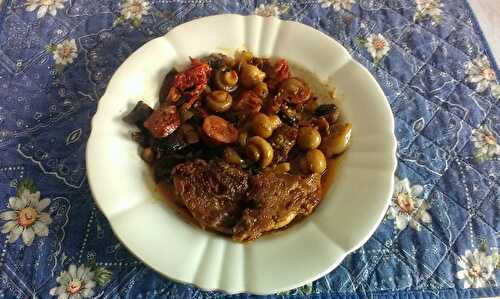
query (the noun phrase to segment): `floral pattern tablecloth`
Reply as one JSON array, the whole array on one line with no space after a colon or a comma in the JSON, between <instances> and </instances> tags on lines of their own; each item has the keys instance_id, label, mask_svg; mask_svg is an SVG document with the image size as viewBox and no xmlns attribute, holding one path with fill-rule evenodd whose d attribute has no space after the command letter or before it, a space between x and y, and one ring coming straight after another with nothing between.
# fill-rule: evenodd
<instances>
[{"instance_id":1,"label":"floral pattern tablecloth","mask_svg":"<svg viewBox=\"0 0 500 299\"><path fill-rule=\"evenodd\" d=\"M134 258L114 236L106 220L93 202L85 176L85 147L96 106L113 72L135 49L179 24L198 17L221 13L256 14L294 20L313 26L338 40L376 77L387 95L395 116L399 163L391 205L383 222L372 238L360 249L349 255L339 267L323 278L297 289L271 296L324 298L337 297L450 298L500 295L498 245L499 230L500 116L498 72L486 43L466 2L461 0L310 0L304 1L136 0L2 0L0 8L0 298L214 298L231 297L220 292L207 292L163 278Z\"/></svg>"}]
</instances>

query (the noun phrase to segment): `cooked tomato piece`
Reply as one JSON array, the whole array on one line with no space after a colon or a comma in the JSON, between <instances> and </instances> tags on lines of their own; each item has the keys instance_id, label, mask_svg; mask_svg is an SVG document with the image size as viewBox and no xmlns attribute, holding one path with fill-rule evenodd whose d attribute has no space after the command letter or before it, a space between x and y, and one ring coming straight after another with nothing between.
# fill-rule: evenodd
<instances>
[{"instance_id":1,"label":"cooked tomato piece","mask_svg":"<svg viewBox=\"0 0 500 299\"><path fill-rule=\"evenodd\" d=\"M238 129L234 127L231 123L220 117L215 115L210 115L204 119L202 128L204 133L210 138L216 142L221 143L228 144L236 142L238 138Z\"/></svg>"},{"instance_id":2,"label":"cooked tomato piece","mask_svg":"<svg viewBox=\"0 0 500 299\"><path fill-rule=\"evenodd\" d=\"M283 98L288 102L294 104L299 104L308 101L311 95L311 90L307 84L302 80L296 77L292 77L285 80L280 84L280 93Z\"/></svg>"},{"instance_id":3,"label":"cooked tomato piece","mask_svg":"<svg viewBox=\"0 0 500 299\"><path fill-rule=\"evenodd\" d=\"M257 113L261 110L263 102L261 98L256 95L254 91L248 90L242 93L239 100L233 107L234 111L241 116L248 116L253 115Z\"/></svg>"},{"instance_id":4,"label":"cooked tomato piece","mask_svg":"<svg viewBox=\"0 0 500 299\"><path fill-rule=\"evenodd\" d=\"M166 137L174 132L181 124L179 115L177 111L176 106L169 106L161 107L153 112L144 122L144 127L149 130L153 137L158 138L162 138Z\"/></svg>"},{"instance_id":5,"label":"cooked tomato piece","mask_svg":"<svg viewBox=\"0 0 500 299\"><path fill-rule=\"evenodd\" d=\"M185 98L190 108L199 98L204 89L207 87L211 71L212 70L209 64L198 59L191 58L191 64L188 69L175 75L172 85L167 95L168 102L173 103L178 102L181 98Z\"/></svg>"},{"instance_id":6,"label":"cooked tomato piece","mask_svg":"<svg viewBox=\"0 0 500 299\"><path fill-rule=\"evenodd\" d=\"M276 80L281 81L288 79L290 76L290 72L288 62L284 59L279 59L275 64L275 68L274 66L276 77L275 75Z\"/></svg>"}]
</instances>

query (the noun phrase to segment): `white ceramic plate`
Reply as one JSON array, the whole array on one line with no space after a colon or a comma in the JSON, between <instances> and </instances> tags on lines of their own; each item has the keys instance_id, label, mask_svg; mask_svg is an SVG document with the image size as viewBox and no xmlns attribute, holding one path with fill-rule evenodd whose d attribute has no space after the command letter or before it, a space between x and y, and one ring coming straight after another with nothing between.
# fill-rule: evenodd
<instances>
[{"instance_id":1,"label":"white ceramic plate","mask_svg":"<svg viewBox=\"0 0 500 299\"><path fill-rule=\"evenodd\" d=\"M198 19L178 26L164 36L148 42L129 57L115 73L99 103L97 112L92 122L92 131L87 147L87 164L88 178L95 200L110 222L115 233L125 246L146 264L169 278L210 290L217 289L231 293L248 292L256 294L267 294L295 288L317 279L334 269L348 253L360 247L373 233L382 219L390 200L396 163L393 115L382 90L368 71L353 59L341 45L323 33L299 23L255 16L219 15ZM245 47L258 56L286 58L312 72L321 80L337 88L337 92L343 99L340 104L344 118L353 123L352 146L344 155L336 174L336 180L315 212L303 221L282 232L270 234L250 244L238 244L225 237L204 231L185 222L161 199L147 166L139 157L137 144L130 139L131 128L120 119L141 99L155 106L163 78L172 67L187 63L189 56L196 57L223 50L229 50Z\"/></svg>"}]
</instances>

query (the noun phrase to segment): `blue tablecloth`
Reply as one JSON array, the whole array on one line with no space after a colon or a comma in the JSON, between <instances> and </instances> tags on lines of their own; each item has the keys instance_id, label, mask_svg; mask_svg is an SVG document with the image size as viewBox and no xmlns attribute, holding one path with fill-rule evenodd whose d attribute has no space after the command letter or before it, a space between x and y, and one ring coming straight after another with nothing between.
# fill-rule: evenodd
<instances>
[{"instance_id":1,"label":"blue tablecloth","mask_svg":"<svg viewBox=\"0 0 500 299\"><path fill-rule=\"evenodd\" d=\"M134 258L114 236L108 223L93 202L86 179L84 154L92 116L113 72L135 49L179 24L202 16L223 13L274 15L308 24L340 41L378 80L388 97L395 116L399 163L392 203L386 217L372 238L331 273L309 285L276 296L327 298L333 297L450 298L500 295L498 246L499 226L500 120L498 69L467 3L460 0L331 0L272 2L252 1L192 0L2 0L0 16L0 246L0 295L6 298L49 298L53 295L63 298L218 298L227 296L219 292L207 292L163 278Z\"/></svg>"}]
</instances>

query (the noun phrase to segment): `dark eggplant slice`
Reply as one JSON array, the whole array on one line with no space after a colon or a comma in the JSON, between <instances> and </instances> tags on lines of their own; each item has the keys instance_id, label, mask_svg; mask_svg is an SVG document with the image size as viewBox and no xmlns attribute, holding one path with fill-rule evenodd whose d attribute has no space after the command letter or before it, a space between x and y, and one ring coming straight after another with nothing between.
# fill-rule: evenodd
<instances>
[{"instance_id":1,"label":"dark eggplant slice","mask_svg":"<svg viewBox=\"0 0 500 299\"><path fill-rule=\"evenodd\" d=\"M170 181L170 176L173 168L177 165L186 161L185 156L178 154L171 154L163 157L157 161L153 163L153 169L154 175L156 182L166 181Z\"/></svg>"},{"instance_id":2,"label":"dark eggplant slice","mask_svg":"<svg viewBox=\"0 0 500 299\"><path fill-rule=\"evenodd\" d=\"M314 114L316 116L323 116L333 112L337 110L337 109L336 105L332 104L322 104L315 109Z\"/></svg>"},{"instance_id":3,"label":"dark eggplant slice","mask_svg":"<svg viewBox=\"0 0 500 299\"><path fill-rule=\"evenodd\" d=\"M131 112L126 115L123 119L126 123L134 124L141 128L143 127L143 122L152 114L154 110L148 105L142 101L139 101Z\"/></svg>"},{"instance_id":4,"label":"dark eggplant slice","mask_svg":"<svg viewBox=\"0 0 500 299\"><path fill-rule=\"evenodd\" d=\"M173 84L175 77L178 73L177 70L173 69L167 74L163 81L162 86L160 90L159 99L160 103L162 103L166 101L169 91Z\"/></svg>"},{"instance_id":5,"label":"dark eggplant slice","mask_svg":"<svg viewBox=\"0 0 500 299\"><path fill-rule=\"evenodd\" d=\"M167 154L173 153L184 149L189 145L184 139L182 133L177 131L170 135L166 138L160 139L155 139L153 146L152 146L157 155L157 157L161 157Z\"/></svg>"}]
</instances>

